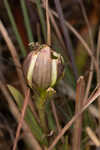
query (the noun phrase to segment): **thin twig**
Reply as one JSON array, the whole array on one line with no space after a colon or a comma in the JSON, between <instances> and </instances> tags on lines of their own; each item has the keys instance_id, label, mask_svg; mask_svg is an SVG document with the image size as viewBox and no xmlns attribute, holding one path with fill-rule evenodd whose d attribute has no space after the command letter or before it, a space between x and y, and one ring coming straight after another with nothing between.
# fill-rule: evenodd
<instances>
[{"instance_id":1,"label":"thin twig","mask_svg":"<svg viewBox=\"0 0 100 150\"><path fill-rule=\"evenodd\" d=\"M20 136L20 133L22 126L25 114L28 103L29 99L30 91L29 88L26 92L25 99L23 104L22 111L20 118L20 119L16 133L16 136L14 142L13 150L16 150L16 148L19 136Z\"/></svg>"}]
</instances>

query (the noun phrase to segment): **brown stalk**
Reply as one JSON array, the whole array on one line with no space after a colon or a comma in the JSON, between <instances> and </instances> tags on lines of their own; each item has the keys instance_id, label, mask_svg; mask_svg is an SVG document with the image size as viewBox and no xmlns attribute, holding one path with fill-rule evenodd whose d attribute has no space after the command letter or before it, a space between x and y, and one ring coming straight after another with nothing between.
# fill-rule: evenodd
<instances>
[{"instance_id":1,"label":"brown stalk","mask_svg":"<svg viewBox=\"0 0 100 150\"><path fill-rule=\"evenodd\" d=\"M60 31L57 25L54 17L52 13L50 8L49 7L48 5L48 12L50 19L52 23L52 25L54 28L58 38L63 48L64 55L66 55L64 49L65 51L65 45ZM43 7L46 9L45 7L44 0L43 1Z\"/></svg>"},{"instance_id":2,"label":"brown stalk","mask_svg":"<svg viewBox=\"0 0 100 150\"><path fill-rule=\"evenodd\" d=\"M0 31L8 47L11 54L16 67L17 74L19 78L20 84L22 88L23 93L25 93L26 89L26 86L23 74L22 69L22 67L19 60L16 49L13 44L8 34L6 29L3 24L1 20L0 21Z\"/></svg>"},{"instance_id":3,"label":"brown stalk","mask_svg":"<svg viewBox=\"0 0 100 150\"><path fill-rule=\"evenodd\" d=\"M78 118L89 106L89 105L95 101L96 99L96 97L97 99L99 95L100 97L100 85L92 97L90 96L87 101L89 103L86 103L82 109L79 111L81 112L79 112L75 115L74 116L65 126L56 137L48 149L48 150L52 150L57 143L60 139L71 126Z\"/></svg>"},{"instance_id":4,"label":"brown stalk","mask_svg":"<svg viewBox=\"0 0 100 150\"><path fill-rule=\"evenodd\" d=\"M18 123L20 120L20 116L21 116L18 110L18 109L13 101L12 97L10 95L6 86L4 86L6 85L1 82L3 81L0 81L0 88L6 99L5 99L7 102L9 106L11 112L15 118ZM25 137L26 137L25 140L26 141L28 145L30 145L32 149L38 150L42 150L42 149L37 141L31 132L29 127L28 126L24 120L23 123L22 128L24 131L25 133L27 130L27 133Z\"/></svg>"},{"instance_id":5,"label":"brown stalk","mask_svg":"<svg viewBox=\"0 0 100 150\"><path fill-rule=\"evenodd\" d=\"M50 24L49 14L48 9L48 0L46 0L46 15L47 27L47 43L50 47L51 43L51 37Z\"/></svg>"},{"instance_id":6,"label":"brown stalk","mask_svg":"<svg viewBox=\"0 0 100 150\"><path fill-rule=\"evenodd\" d=\"M14 141L13 150L16 150L16 148L19 136L20 136L20 133L22 126L25 114L28 103L29 99L30 91L28 88L25 95L25 98L22 109L22 113L21 114L19 123L17 128L15 140Z\"/></svg>"},{"instance_id":7,"label":"brown stalk","mask_svg":"<svg viewBox=\"0 0 100 150\"><path fill-rule=\"evenodd\" d=\"M85 83L83 75L82 77L81 75L77 82L76 90L76 94L75 109L75 114L77 114L81 110L83 106L83 102L85 89ZM72 150L80 150L81 145L80 147L81 140L82 128L82 116L81 114L75 122L74 125L72 144Z\"/></svg>"}]
</instances>

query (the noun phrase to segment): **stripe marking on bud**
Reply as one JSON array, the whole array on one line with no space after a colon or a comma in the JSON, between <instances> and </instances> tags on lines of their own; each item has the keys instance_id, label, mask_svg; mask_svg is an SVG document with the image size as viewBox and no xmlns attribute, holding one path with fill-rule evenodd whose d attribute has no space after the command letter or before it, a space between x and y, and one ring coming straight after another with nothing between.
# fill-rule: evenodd
<instances>
[{"instance_id":1,"label":"stripe marking on bud","mask_svg":"<svg viewBox=\"0 0 100 150\"><path fill-rule=\"evenodd\" d=\"M54 59L52 61L52 67L51 80L51 86L54 86L55 82L56 84L57 76L57 61L58 60Z\"/></svg>"},{"instance_id":2,"label":"stripe marking on bud","mask_svg":"<svg viewBox=\"0 0 100 150\"><path fill-rule=\"evenodd\" d=\"M28 71L27 76L27 80L30 87L32 88L32 80L33 72L36 60L39 53L38 51L38 54L33 55L31 59L31 60Z\"/></svg>"}]
</instances>

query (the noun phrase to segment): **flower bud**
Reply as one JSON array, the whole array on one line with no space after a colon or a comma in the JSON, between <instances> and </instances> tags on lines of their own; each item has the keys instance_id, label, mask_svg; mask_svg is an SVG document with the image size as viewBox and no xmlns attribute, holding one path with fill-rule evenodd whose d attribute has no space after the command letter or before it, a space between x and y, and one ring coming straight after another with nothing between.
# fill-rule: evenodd
<instances>
[{"instance_id":1,"label":"flower bud","mask_svg":"<svg viewBox=\"0 0 100 150\"><path fill-rule=\"evenodd\" d=\"M63 59L61 55L52 50L48 45L44 44L42 45L38 45L35 50L35 52L33 49L33 51L29 53L24 62L23 67L24 74L27 81L27 84L32 88L36 87L35 88L35 89L42 90L48 89L49 87L53 87L59 78L63 75L64 69Z\"/></svg>"}]
</instances>

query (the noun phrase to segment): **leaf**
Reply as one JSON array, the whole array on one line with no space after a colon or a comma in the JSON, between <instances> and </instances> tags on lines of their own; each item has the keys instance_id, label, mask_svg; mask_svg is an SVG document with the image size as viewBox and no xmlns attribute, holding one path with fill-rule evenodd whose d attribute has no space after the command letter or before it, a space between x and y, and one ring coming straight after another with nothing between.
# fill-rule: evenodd
<instances>
[{"instance_id":1,"label":"leaf","mask_svg":"<svg viewBox=\"0 0 100 150\"><path fill-rule=\"evenodd\" d=\"M47 146L47 141L42 131L42 130L36 121L31 110L29 106L27 106L26 112L25 119L29 126L32 132L39 141L41 144L46 144ZM23 105L24 97L17 89L10 85L7 85L9 90L14 98L14 99L16 102L20 111L21 111L22 105Z\"/></svg>"}]
</instances>

